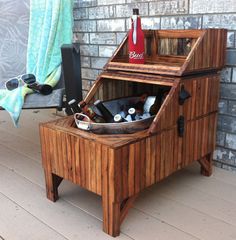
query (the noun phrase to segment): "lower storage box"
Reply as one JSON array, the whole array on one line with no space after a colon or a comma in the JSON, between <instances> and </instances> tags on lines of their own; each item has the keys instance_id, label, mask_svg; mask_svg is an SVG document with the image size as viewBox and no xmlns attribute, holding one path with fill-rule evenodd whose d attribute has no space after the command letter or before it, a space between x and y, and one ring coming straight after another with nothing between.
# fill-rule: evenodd
<instances>
[{"instance_id":1,"label":"lower storage box","mask_svg":"<svg viewBox=\"0 0 236 240\"><path fill-rule=\"evenodd\" d=\"M93 103L96 99L105 100L129 96L146 92L151 95L155 95L164 89L168 90L168 94L154 119L150 122L150 126L144 130L129 134L97 134L81 130L76 127L73 116L66 117L61 119L40 125L40 129L43 165L45 173L47 197L54 202L58 199L58 186L62 180L66 179L90 191L102 196L103 212L103 228L105 232L113 236L119 235L120 226L133 202L141 190L165 178L174 172L188 165L194 161L198 161L201 166L201 174L208 176L212 173L212 155L215 145L216 126L219 91L219 73L204 74L204 76L176 77L171 78L158 76L147 76L143 74L114 73L104 72L100 76L85 99L86 103ZM184 97L184 92L188 94L189 98Z\"/></svg>"}]
</instances>

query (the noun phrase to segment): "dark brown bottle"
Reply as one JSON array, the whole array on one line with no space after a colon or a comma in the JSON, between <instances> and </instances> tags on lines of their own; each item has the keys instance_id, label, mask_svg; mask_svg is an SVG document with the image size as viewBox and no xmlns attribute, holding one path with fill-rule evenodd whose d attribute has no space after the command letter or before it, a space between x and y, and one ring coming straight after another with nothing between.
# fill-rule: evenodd
<instances>
[{"instance_id":1,"label":"dark brown bottle","mask_svg":"<svg viewBox=\"0 0 236 240\"><path fill-rule=\"evenodd\" d=\"M81 110L79 106L78 105L78 104L75 99L73 99L69 101L68 104L70 107L71 111L73 114L81 112Z\"/></svg>"},{"instance_id":2,"label":"dark brown bottle","mask_svg":"<svg viewBox=\"0 0 236 240\"><path fill-rule=\"evenodd\" d=\"M98 100L94 102L94 104L101 113L103 118L105 121L105 122L109 123L113 123L114 121L114 117L111 113L104 105L100 100Z\"/></svg>"},{"instance_id":3,"label":"dark brown bottle","mask_svg":"<svg viewBox=\"0 0 236 240\"><path fill-rule=\"evenodd\" d=\"M80 107L82 112L90 118L93 122L100 123L104 123L106 122L103 117L102 117L95 113L95 111L89 106L88 106L86 102L82 101L79 104Z\"/></svg>"},{"instance_id":4,"label":"dark brown bottle","mask_svg":"<svg viewBox=\"0 0 236 240\"><path fill-rule=\"evenodd\" d=\"M144 95L143 93L140 97L140 100L136 103L134 107L137 115L138 113L139 115L143 114L144 108L143 110L145 102L148 96L146 93Z\"/></svg>"},{"instance_id":5,"label":"dark brown bottle","mask_svg":"<svg viewBox=\"0 0 236 240\"><path fill-rule=\"evenodd\" d=\"M153 104L150 108L149 112L151 116L156 115L159 110L161 106L161 104L162 96L157 95Z\"/></svg>"}]
</instances>

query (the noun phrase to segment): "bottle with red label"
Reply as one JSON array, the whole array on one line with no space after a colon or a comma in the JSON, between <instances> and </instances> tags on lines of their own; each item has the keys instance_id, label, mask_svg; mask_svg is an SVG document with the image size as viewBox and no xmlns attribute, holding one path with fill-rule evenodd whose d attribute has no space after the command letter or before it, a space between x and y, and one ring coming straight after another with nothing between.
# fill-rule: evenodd
<instances>
[{"instance_id":1,"label":"bottle with red label","mask_svg":"<svg viewBox=\"0 0 236 240\"><path fill-rule=\"evenodd\" d=\"M132 25L131 29L128 36L129 56L129 62L131 63L140 64L144 64L144 34L141 27L141 20L139 16L139 9L133 9L133 16L131 17Z\"/></svg>"}]
</instances>

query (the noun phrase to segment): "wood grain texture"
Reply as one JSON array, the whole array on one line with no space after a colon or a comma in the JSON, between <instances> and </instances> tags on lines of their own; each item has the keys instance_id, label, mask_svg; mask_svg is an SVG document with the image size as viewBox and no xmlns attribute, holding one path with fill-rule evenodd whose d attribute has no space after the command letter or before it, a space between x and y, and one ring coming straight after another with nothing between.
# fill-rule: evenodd
<instances>
[{"instance_id":1,"label":"wood grain texture","mask_svg":"<svg viewBox=\"0 0 236 240\"><path fill-rule=\"evenodd\" d=\"M173 80L173 85L154 121L147 130L133 134L117 135L98 135L76 129L72 118L68 117L40 125L43 166L45 170L45 175L48 198L55 202L58 198L58 187L62 179L67 179L101 196L103 205L103 228L105 232L113 236L119 235L121 223L128 210L128 205L126 206L125 215L122 211L122 204L125 200L129 201L142 190L167 177L176 171L188 165L194 161L200 161L202 175L211 175L211 162L209 156L213 152L215 144L217 109L217 104L219 96L219 74L209 74L199 76L181 78ZM124 93L133 94L135 90L145 88L144 84L150 87L149 92L153 93L158 89L158 85L135 82L136 86L132 87L129 81L107 79L102 82L97 90L103 87L103 91L99 93L99 97L111 97L106 89L110 91L114 88L122 87ZM191 97L185 101L184 105L179 105L178 98L181 85L190 93ZM182 114L185 119L185 129L183 137L179 137L177 129L177 119ZM122 96L122 91L118 91L116 97ZM97 98L98 91L90 99Z\"/></svg>"},{"instance_id":2,"label":"wood grain texture","mask_svg":"<svg viewBox=\"0 0 236 240\"><path fill-rule=\"evenodd\" d=\"M107 65L107 69L101 73L85 99L86 103L92 103L98 99L105 101L117 98L140 95L144 93L155 96L166 91L166 96L157 114L148 129L129 134L96 134L77 129L71 116L40 125L40 130L43 167L45 174L47 197L54 202L58 199L58 187L62 179L66 179L90 191L102 196L103 216L103 230L111 236L118 236L120 232L120 226L138 194L144 189L164 179L173 173L197 160L200 164L202 174L209 177L212 172L212 156L215 146L217 115L219 92L220 73L215 71L223 66L224 62L221 58L224 54L225 48L225 30L218 30L158 31L146 31L146 41L152 44L149 60L166 61L167 65L158 64L133 67L124 61L124 55L128 52L125 40ZM171 56L171 60L165 56L159 57L154 56L158 51L158 46L154 47L154 43L160 38L170 38L167 43L173 42L176 46L168 46L171 52L176 52L179 42L174 39L181 37L191 38L192 48L188 56ZM179 73L178 67L182 71L181 75L185 71L197 73L200 69L207 69L212 71L198 74L176 77ZM179 100L180 91L184 88L191 96L181 104ZM223 46L212 55L216 43L212 43L214 38ZM180 116L184 120L183 133L181 136L178 120ZM157 75L152 73L163 73L165 70L170 76L175 71L174 77ZM113 63L120 66L119 72L114 68L110 69ZM118 58L118 62L111 62ZM167 45L164 40L163 46Z\"/></svg>"}]
</instances>

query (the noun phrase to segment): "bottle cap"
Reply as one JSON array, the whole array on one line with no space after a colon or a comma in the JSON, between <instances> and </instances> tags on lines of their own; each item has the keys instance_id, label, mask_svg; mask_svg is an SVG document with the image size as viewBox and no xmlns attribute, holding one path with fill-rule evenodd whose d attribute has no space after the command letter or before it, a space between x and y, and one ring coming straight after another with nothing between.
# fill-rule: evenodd
<instances>
[{"instance_id":1,"label":"bottle cap","mask_svg":"<svg viewBox=\"0 0 236 240\"><path fill-rule=\"evenodd\" d=\"M119 122L123 119L122 118L120 114L116 114L114 117L114 122Z\"/></svg>"},{"instance_id":2,"label":"bottle cap","mask_svg":"<svg viewBox=\"0 0 236 240\"><path fill-rule=\"evenodd\" d=\"M85 105L86 107L86 102L85 101L81 101L79 104L79 105L82 109Z\"/></svg>"},{"instance_id":3,"label":"bottle cap","mask_svg":"<svg viewBox=\"0 0 236 240\"><path fill-rule=\"evenodd\" d=\"M68 104L71 105L75 103L76 101L77 100L73 99L69 101Z\"/></svg>"},{"instance_id":4,"label":"bottle cap","mask_svg":"<svg viewBox=\"0 0 236 240\"><path fill-rule=\"evenodd\" d=\"M100 101L99 99L95 101L94 104L95 105L99 104L101 101L101 99Z\"/></svg>"},{"instance_id":5,"label":"bottle cap","mask_svg":"<svg viewBox=\"0 0 236 240\"><path fill-rule=\"evenodd\" d=\"M133 15L139 15L139 9L135 8L134 10L133 8Z\"/></svg>"},{"instance_id":6,"label":"bottle cap","mask_svg":"<svg viewBox=\"0 0 236 240\"><path fill-rule=\"evenodd\" d=\"M135 114L136 111L135 108L130 108L128 111L129 114L131 115Z\"/></svg>"}]
</instances>

